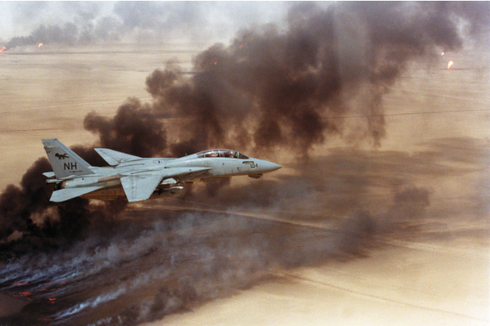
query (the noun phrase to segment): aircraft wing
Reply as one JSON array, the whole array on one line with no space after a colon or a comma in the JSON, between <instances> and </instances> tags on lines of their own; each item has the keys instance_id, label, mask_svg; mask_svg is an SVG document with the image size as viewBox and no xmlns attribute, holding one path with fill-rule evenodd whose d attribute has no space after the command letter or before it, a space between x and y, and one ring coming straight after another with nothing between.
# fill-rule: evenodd
<instances>
[{"instance_id":1,"label":"aircraft wing","mask_svg":"<svg viewBox=\"0 0 490 326\"><path fill-rule=\"evenodd\" d=\"M129 203L130 202L141 201L149 198L163 179L178 177L187 177L191 175L197 175L209 170L211 168L199 167L191 167L183 168L168 168L160 171L135 173L121 177L121 183Z\"/></svg>"},{"instance_id":2,"label":"aircraft wing","mask_svg":"<svg viewBox=\"0 0 490 326\"><path fill-rule=\"evenodd\" d=\"M141 157L136 156L124 153L109 149L103 148L95 148L95 150L108 164L112 166L117 165L124 162L136 160L141 159Z\"/></svg>"},{"instance_id":3,"label":"aircraft wing","mask_svg":"<svg viewBox=\"0 0 490 326\"><path fill-rule=\"evenodd\" d=\"M103 186L91 186L89 187L69 188L57 190L55 190L52 194L50 201L55 202L62 202L76 197L81 196L96 190L103 188Z\"/></svg>"},{"instance_id":4,"label":"aircraft wing","mask_svg":"<svg viewBox=\"0 0 490 326\"><path fill-rule=\"evenodd\" d=\"M148 199L161 181L162 181L163 177L160 173L146 173L144 174L136 174L122 177L120 180L126 195L128 202L132 202L144 200Z\"/></svg>"}]
</instances>

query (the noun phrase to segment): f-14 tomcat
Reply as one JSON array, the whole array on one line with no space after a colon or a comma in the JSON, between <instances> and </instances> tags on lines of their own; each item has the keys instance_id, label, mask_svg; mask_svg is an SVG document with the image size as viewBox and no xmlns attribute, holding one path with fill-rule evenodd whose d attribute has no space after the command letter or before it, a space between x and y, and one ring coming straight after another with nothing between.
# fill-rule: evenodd
<instances>
[{"instance_id":1,"label":"f-14 tomcat","mask_svg":"<svg viewBox=\"0 0 490 326\"><path fill-rule=\"evenodd\" d=\"M55 183L55 189L50 199L53 202L62 202L77 197L104 200L114 200L121 196L126 196L128 202L141 201L162 196L169 196L179 194L184 188L184 184L200 181L211 181L217 178L244 175L254 178L259 178L265 173L280 169L280 165L267 161L248 157L234 150L220 149L208 150L178 158L143 158L109 149L101 148L96 148L97 153L111 166L107 167L96 167L89 164L79 156L56 139L42 139L44 148L54 171L43 173L47 178L46 183Z\"/></svg>"}]
</instances>

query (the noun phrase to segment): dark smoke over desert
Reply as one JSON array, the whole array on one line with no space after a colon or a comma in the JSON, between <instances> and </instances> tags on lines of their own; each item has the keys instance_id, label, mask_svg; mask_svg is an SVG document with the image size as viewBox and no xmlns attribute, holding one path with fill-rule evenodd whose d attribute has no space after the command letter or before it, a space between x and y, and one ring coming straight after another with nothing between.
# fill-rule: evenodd
<instances>
[{"instance_id":1,"label":"dark smoke over desert","mask_svg":"<svg viewBox=\"0 0 490 326\"><path fill-rule=\"evenodd\" d=\"M490 7L488 2L247 2L243 3L187 2L17 2L0 4L13 17L0 24L0 61L3 86L0 90L2 171L0 202L0 325L161 325L165 324L260 325L387 324L490 325L489 240L489 58ZM228 148L281 164L283 168L258 180L240 177L189 186L178 196L128 204L124 199L108 203L78 198L60 204L48 201L53 190L41 173L52 170L40 139L56 137L94 166L106 165L93 148L107 148L142 157L177 157L212 148Z\"/></svg>"}]
</instances>

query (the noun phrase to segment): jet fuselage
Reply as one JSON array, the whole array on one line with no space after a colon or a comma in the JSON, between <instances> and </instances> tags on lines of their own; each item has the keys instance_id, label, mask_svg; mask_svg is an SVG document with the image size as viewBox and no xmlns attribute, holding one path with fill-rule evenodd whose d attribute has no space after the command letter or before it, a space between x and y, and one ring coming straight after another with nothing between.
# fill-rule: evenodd
<instances>
[{"instance_id":1,"label":"jet fuselage","mask_svg":"<svg viewBox=\"0 0 490 326\"><path fill-rule=\"evenodd\" d=\"M56 184L51 200L57 202L64 201L78 196L92 199L113 200L120 196L126 196L129 202L164 196L179 194L187 183L211 181L224 177L247 175L253 178L259 178L265 173L280 169L280 165L268 161L248 157L234 150L217 149L205 151L179 158L142 158L108 149L95 149L112 167L95 167L90 165L65 146L55 139L43 139L47 154L55 172L44 174L51 178L47 182Z\"/></svg>"}]
</instances>

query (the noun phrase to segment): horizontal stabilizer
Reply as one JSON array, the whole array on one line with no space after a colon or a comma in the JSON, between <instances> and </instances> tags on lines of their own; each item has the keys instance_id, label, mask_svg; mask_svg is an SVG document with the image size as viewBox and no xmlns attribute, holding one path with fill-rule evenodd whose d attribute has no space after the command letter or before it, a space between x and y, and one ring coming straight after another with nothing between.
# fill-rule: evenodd
<instances>
[{"instance_id":1,"label":"horizontal stabilizer","mask_svg":"<svg viewBox=\"0 0 490 326\"><path fill-rule=\"evenodd\" d=\"M125 162L142 159L140 157L124 153L109 149L103 148L95 148L95 150L108 164L112 166L120 164L124 162Z\"/></svg>"},{"instance_id":2,"label":"horizontal stabilizer","mask_svg":"<svg viewBox=\"0 0 490 326\"><path fill-rule=\"evenodd\" d=\"M51 178L55 177L55 173L53 172L46 172L42 174L48 178Z\"/></svg>"},{"instance_id":3,"label":"horizontal stabilizer","mask_svg":"<svg viewBox=\"0 0 490 326\"><path fill-rule=\"evenodd\" d=\"M50 199L50 201L55 202L61 202L77 197L84 195L102 188L105 186L92 186L90 187L84 187L74 188L62 189L54 191Z\"/></svg>"}]
</instances>

